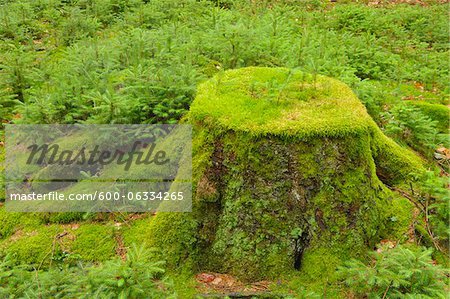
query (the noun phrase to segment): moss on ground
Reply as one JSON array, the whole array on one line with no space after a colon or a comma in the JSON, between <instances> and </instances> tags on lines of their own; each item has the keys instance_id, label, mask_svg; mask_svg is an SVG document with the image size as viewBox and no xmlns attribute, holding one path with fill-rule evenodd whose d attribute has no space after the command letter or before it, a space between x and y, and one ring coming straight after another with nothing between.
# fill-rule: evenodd
<instances>
[{"instance_id":1,"label":"moss on ground","mask_svg":"<svg viewBox=\"0 0 450 299\"><path fill-rule=\"evenodd\" d=\"M403 197L397 195L392 198L392 202L388 209L386 210L386 214L389 220L388 224L388 228L386 231L387 235L381 237L384 239L393 240L401 242L407 241L411 236L408 235L413 224L414 218L414 205L407 199Z\"/></svg>"},{"instance_id":2,"label":"moss on ground","mask_svg":"<svg viewBox=\"0 0 450 299\"><path fill-rule=\"evenodd\" d=\"M296 269L306 278L319 281L331 280L335 268L343 260L353 257L361 257L383 237L390 236L401 238L408 228L410 207L401 201L379 181L391 184L401 183L412 173L423 169L421 159L383 135L357 98L345 84L332 79L281 68L261 68L251 67L222 73L201 85L188 117L194 128L193 155L194 201L192 214L158 213L149 225L149 244L158 247L171 268L184 267L186 262L194 269L231 273L245 280L273 278ZM395 219L392 210L398 214Z\"/></svg>"},{"instance_id":3,"label":"moss on ground","mask_svg":"<svg viewBox=\"0 0 450 299\"><path fill-rule=\"evenodd\" d=\"M44 222L33 213L27 213L7 212L4 206L0 206L0 240L4 239L10 236L15 232L19 230L26 229L32 229L40 226Z\"/></svg>"},{"instance_id":4,"label":"moss on ground","mask_svg":"<svg viewBox=\"0 0 450 299\"><path fill-rule=\"evenodd\" d=\"M125 247L130 248L134 244L140 245L141 244L149 248L149 244L148 244L151 234L152 227L151 222L155 217L151 215L145 215L143 218L135 220L129 225L121 226L121 233Z\"/></svg>"},{"instance_id":5,"label":"moss on ground","mask_svg":"<svg viewBox=\"0 0 450 299\"><path fill-rule=\"evenodd\" d=\"M446 134L449 132L450 114L450 109L445 105L429 103L424 101L410 101L409 104L419 108L422 112L433 120L437 122L437 127L440 132Z\"/></svg>"},{"instance_id":6,"label":"moss on ground","mask_svg":"<svg viewBox=\"0 0 450 299\"><path fill-rule=\"evenodd\" d=\"M183 268L191 269L196 266L191 264L196 261L197 254L197 250L196 246L197 242L196 236L198 227L196 222L190 213L180 213L160 212L149 222L149 236L147 243L149 247L158 249L158 254L157 259L164 259L172 269L178 269L178 271L183 271Z\"/></svg>"},{"instance_id":7,"label":"moss on ground","mask_svg":"<svg viewBox=\"0 0 450 299\"><path fill-rule=\"evenodd\" d=\"M22 264L37 267L48 266L53 256L57 255L60 251L60 248L55 240L56 236L63 232L65 230L60 226L56 225L46 226L40 225L32 229L28 227L21 230L17 230L14 235L0 243L0 251L2 255L11 255L12 260L18 264Z\"/></svg>"},{"instance_id":8,"label":"moss on ground","mask_svg":"<svg viewBox=\"0 0 450 299\"><path fill-rule=\"evenodd\" d=\"M82 221L84 218L85 213L81 212L55 212L49 213L51 212L43 213L38 213L38 217L44 222L47 223L62 224L66 224L78 222Z\"/></svg>"},{"instance_id":9,"label":"moss on ground","mask_svg":"<svg viewBox=\"0 0 450 299\"><path fill-rule=\"evenodd\" d=\"M71 246L71 253L79 255L82 260L94 262L105 261L110 259L115 256L116 242L114 238L114 229L112 226L103 224L84 224L74 231L75 237Z\"/></svg>"},{"instance_id":10,"label":"moss on ground","mask_svg":"<svg viewBox=\"0 0 450 299\"><path fill-rule=\"evenodd\" d=\"M45 225L39 215L35 215L30 213L14 213L6 212L4 208L0 208L0 220L3 224L1 228L2 237L0 241L0 256L11 255L14 262L18 264L25 264L36 267L38 266L45 267L52 262L60 261L67 257L72 256L76 259L86 262L100 262L108 260L115 256L116 242L114 238L114 229L111 225L105 224L101 224L87 223L79 225Z\"/></svg>"}]
</instances>

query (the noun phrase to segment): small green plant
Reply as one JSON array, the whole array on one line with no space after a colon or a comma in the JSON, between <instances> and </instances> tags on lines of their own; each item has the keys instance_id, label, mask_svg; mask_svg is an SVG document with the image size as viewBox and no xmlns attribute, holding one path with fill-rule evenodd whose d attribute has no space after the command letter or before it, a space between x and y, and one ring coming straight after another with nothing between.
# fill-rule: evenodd
<instances>
[{"instance_id":1,"label":"small green plant","mask_svg":"<svg viewBox=\"0 0 450 299\"><path fill-rule=\"evenodd\" d=\"M67 265L51 268L45 271L39 270L30 270L27 265L17 266L11 256L6 256L0 263L0 298L131 298L175 298L170 282L164 276L163 262L151 260L152 254L150 250L133 245L124 261L118 259L109 261L99 266L84 266L71 267Z\"/></svg>"},{"instance_id":2,"label":"small green plant","mask_svg":"<svg viewBox=\"0 0 450 299\"><path fill-rule=\"evenodd\" d=\"M400 104L395 106L389 111L384 114L385 124L385 132L396 139L405 143L415 149L429 154L431 152L440 144L447 145L448 141L447 137L439 133L439 129L437 127L437 121L434 121L417 108L411 105Z\"/></svg>"},{"instance_id":3,"label":"small green plant","mask_svg":"<svg viewBox=\"0 0 450 299\"><path fill-rule=\"evenodd\" d=\"M94 298L101 294L107 298L171 298L170 292L167 288L168 286L167 281L163 279L164 270L162 267L164 263L160 261L155 262L151 260L152 252L143 248L133 245L125 261L117 260L106 262L102 267L92 268L89 272L87 279L87 293L86 298Z\"/></svg>"},{"instance_id":4,"label":"small green plant","mask_svg":"<svg viewBox=\"0 0 450 299\"><path fill-rule=\"evenodd\" d=\"M5 150L3 145L1 143L0 145L0 202L3 202L5 199L5 179L4 175L5 161ZM0 140L3 140L3 138L0 138ZM1 232L0 234L1 236Z\"/></svg>"},{"instance_id":5,"label":"small green plant","mask_svg":"<svg viewBox=\"0 0 450 299\"><path fill-rule=\"evenodd\" d=\"M416 200L416 205L420 208L424 221L417 224L417 229L420 234L425 234L425 240L430 240L432 244L425 244L429 246L433 246L444 253L448 253L448 243L450 239L450 229L449 225L450 221L450 194L448 190L448 180L446 176L442 177L432 171L428 171L422 174L414 176L414 184L419 187L412 191Z\"/></svg>"},{"instance_id":6,"label":"small green plant","mask_svg":"<svg viewBox=\"0 0 450 299\"><path fill-rule=\"evenodd\" d=\"M353 259L345 263L346 264L338 269L338 273L346 285L352 289L358 296L372 298L445 298L446 294L445 287L448 271L439 266L434 264L431 257L432 251L431 249L416 248L403 246L398 246L394 248L382 247L375 252L371 254L372 262L368 265L358 260Z\"/></svg>"}]
</instances>

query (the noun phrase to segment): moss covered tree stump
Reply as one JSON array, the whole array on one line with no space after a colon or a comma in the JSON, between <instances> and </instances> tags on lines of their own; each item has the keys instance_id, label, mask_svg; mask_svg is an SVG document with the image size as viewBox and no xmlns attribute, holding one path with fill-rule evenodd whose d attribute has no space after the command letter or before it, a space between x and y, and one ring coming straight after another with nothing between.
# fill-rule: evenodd
<instances>
[{"instance_id":1,"label":"moss covered tree stump","mask_svg":"<svg viewBox=\"0 0 450 299\"><path fill-rule=\"evenodd\" d=\"M187 119L194 127L193 154L194 196L192 213L158 213L151 223L150 246L158 246L171 267L187 266L195 271L213 271L232 274L248 280L269 278L297 270L314 279L325 275L344 259L363 255L381 239L402 231L407 227L410 207L404 199L398 198L385 187L379 178L386 182L399 182L410 172L421 167L421 162L415 155L401 148L381 133L361 103L346 85L334 79L282 68L259 68L253 67L224 72L199 86L197 95Z\"/></svg>"}]
</instances>

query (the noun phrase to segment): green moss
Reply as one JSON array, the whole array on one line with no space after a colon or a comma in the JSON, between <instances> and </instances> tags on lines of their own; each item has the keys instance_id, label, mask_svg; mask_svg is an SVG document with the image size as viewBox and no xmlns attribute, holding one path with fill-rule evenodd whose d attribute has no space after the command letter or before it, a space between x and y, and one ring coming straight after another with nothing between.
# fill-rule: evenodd
<instances>
[{"instance_id":1,"label":"green moss","mask_svg":"<svg viewBox=\"0 0 450 299\"><path fill-rule=\"evenodd\" d=\"M377 174L383 182L388 183L392 185L404 183L412 173L421 173L425 171L424 162L420 157L411 150L402 147L389 138L384 135L378 128L374 128L372 132L371 151L377 167Z\"/></svg>"},{"instance_id":2,"label":"green moss","mask_svg":"<svg viewBox=\"0 0 450 299\"><path fill-rule=\"evenodd\" d=\"M59 212L53 213L39 213L39 218L41 218L43 222L47 223L66 224L81 221L85 218L84 217L85 213L81 212Z\"/></svg>"},{"instance_id":3,"label":"green moss","mask_svg":"<svg viewBox=\"0 0 450 299\"><path fill-rule=\"evenodd\" d=\"M8 212L4 207L0 207L0 239L2 240L0 246L2 255L13 254L13 260L20 264L25 264L32 265L41 264L46 267L50 262L51 258L66 250L69 251L70 244L64 244L70 242L67 238L59 239L53 244L57 235L67 229L62 226L54 225L45 225L48 221L48 217L55 214L47 213L26 213Z\"/></svg>"},{"instance_id":4,"label":"green moss","mask_svg":"<svg viewBox=\"0 0 450 299\"><path fill-rule=\"evenodd\" d=\"M104 261L114 257L116 245L113 227L106 224L83 224L79 226L49 225L42 224L42 216L26 213L7 213L4 208L0 208L0 220L3 224L0 228L3 238L0 245L2 255L12 254L16 263L29 264L39 264L48 265L52 257L55 258L60 252L64 252L76 255L84 261L94 261L92 262Z\"/></svg>"},{"instance_id":5,"label":"green moss","mask_svg":"<svg viewBox=\"0 0 450 299\"><path fill-rule=\"evenodd\" d=\"M128 247L132 246L132 244L142 244L147 245L149 239L151 234L151 227L150 223L153 216L147 216L143 218L133 221L129 226L125 226L121 228L121 233L123 238L124 244Z\"/></svg>"},{"instance_id":6,"label":"green moss","mask_svg":"<svg viewBox=\"0 0 450 299\"><path fill-rule=\"evenodd\" d=\"M4 206L0 206L0 240L8 237L12 235L16 231L25 229L29 230L35 229L40 227L45 224L63 224L70 223L81 220L83 217L83 213L76 212L58 213L30 213L12 212L8 212Z\"/></svg>"},{"instance_id":7,"label":"green moss","mask_svg":"<svg viewBox=\"0 0 450 299\"><path fill-rule=\"evenodd\" d=\"M447 106L439 104L434 104L423 101L410 101L409 104L414 106L418 108L426 115L430 117L433 121L437 121L437 127L440 133L449 133L450 114L450 110Z\"/></svg>"},{"instance_id":8,"label":"green moss","mask_svg":"<svg viewBox=\"0 0 450 299\"><path fill-rule=\"evenodd\" d=\"M216 140L216 148L211 159L217 162L203 170L209 185L217 194L216 200L211 200L211 195L198 191L201 185L206 184L203 179L195 183L194 211L192 215L158 213L151 225L150 239L154 246L160 247L164 257L168 259L169 265L177 267L189 257L194 259L194 264L201 269L231 273L249 280L265 277L274 277L293 269L296 263L294 249L296 243L299 248L314 250L337 247L342 256L364 255L368 243L374 245L379 239L381 232L387 230L389 219L384 207L390 207L388 199L389 192L383 188L375 173L375 164L371 156L370 135L331 139L316 139L312 142L303 142L274 137L255 137L248 134L235 134L231 132ZM193 241L198 252L198 258L191 254ZM193 229L180 233L179 228L186 229L189 225Z\"/></svg>"},{"instance_id":9,"label":"green moss","mask_svg":"<svg viewBox=\"0 0 450 299\"><path fill-rule=\"evenodd\" d=\"M42 223L42 220L34 213L27 213L7 212L4 206L0 206L0 239L6 238L13 234L15 231L27 228L27 229L31 229L39 227Z\"/></svg>"},{"instance_id":10,"label":"green moss","mask_svg":"<svg viewBox=\"0 0 450 299\"><path fill-rule=\"evenodd\" d=\"M173 213L161 212L151 219L149 223L149 236L147 243L150 248L157 248L159 251L159 255L155 258L165 260L172 270L177 269L177 272L182 271L182 268L187 267L188 269L192 269L192 261L196 254L196 250L199 250L194 245L196 242L196 238L197 226L191 214L187 213Z\"/></svg>"},{"instance_id":11,"label":"green moss","mask_svg":"<svg viewBox=\"0 0 450 299\"><path fill-rule=\"evenodd\" d=\"M371 120L362 104L347 86L339 81L319 75L315 76L296 70L291 70L284 68L249 67L221 73L198 87L196 99L191 106L191 119L199 120L205 123L213 123L217 126L226 129L249 132L254 135L279 134L299 137L330 136L343 136L364 132L371 125Z\"/></svg>"},{"instance_id":12,"label":"green moss","mask_svg":"<svg viewBox=\"0 0 450 299\"><path fill-rule=\"evenodd\" d=\"M199 181L203 175L205 169L209 166L211 166L211 156L214 150L214 141L217 135L213 134L208 134L208 130L202 130L198 131L193 131L192 158L192 168L193 172L192 175L194 181Z\"/></svg>"},{"instance_id":13,"label":"green moss","mask_svg":"<svg viewBox=\"0 0 450 299\"><path fill-rule=\"evenodd\" d=\"M341 265L343 261L341 256L336 251L337 248L333 248L330 246L329 248L325 248L309 250L306 251L303 258L303 263L301 268L303 280L311 282L322 283L327 281L332 282L336 280L335 273L336 268Z\"/></svg>"},{"instance_id":14,"label":"green moss","mask_svg":"<svg viewBox=\"0 0 450 299\"><path fill-rule=\"evenodd\" d=\"M403 197L396 196L392 200L392 208L386 211L389 218L387 233L385 239L394 240L402 242L407 240L409 237L407 234L413 222L414 205L407 199Z\"/></svg>"},{"instance_id":15,"label":"green moss","mask_svg":"<svg viewBox=\"0 0 450 299\"><path fill-rule=\"evenodd\" d=\"M108 260L115 256L116 243L114 237L114 230L111 226L103 224L84 224L74 231L75 238L71 247L71 253L78 254L82 260L95 262Z\"/></svg>"},{"instance_id":16,"label":"green moss","mask_svg":"<svg viewBox=\"0 0 450 299\"><path fill-rule=\"evenodd\" d=\"M167 261L174 273L180 274L185 269L191 269L188 264L190 259L189 255L195 255L195 249L193 245L195 242L194 236L196 231L196 225L189 213L173 213L161 212L153 216L148 216L134 221L128 226L121 227L121 232L125 246L129 248L133 244L142 244L148 248L152 248L157 249L153 257L156 260L163 260Z\"/></svg>"},{"instance_id":17,"label":"green moss","mask_svg":"<svg viewBox=\"0 0 450 299\"><path fill-rule=\"evenodd\" d=\"M198 284L195 279L193 274L189 272L187 273L183 273L177 272L173 273L169 272L167 274L173 282L174 288L177 294L177 298L183 299L184 298L186 299L197 298L199 292L197 288Z\"/></svg>"},{"instance_id":18,"label":"green moss","mask_svg":"<svg viewBox=\"0 0 450 299\"><path fill-rule=\"evenodd\" d=\"M40 226L33 229L26 229L18 231L11 237L0 244L0 249L3 255L10 254L13 260L18 264L34 265L35 266L43 265L44 266L49 264L52 257L56 255L61 249L55 239L57 235L64 231L62 227L55 225L49 226Z\"/></svg>"},{"instance_id":19,"label":"green moss","mask_svg":"<svg viewBox=\"0 0 450 299\"><path fill-rule=\"evenodd\" d=\"M308 250L304 255L301 271L292 271L284 273L278 278L278 282L273 284L270 288L273 293L285 294L283 298L293 296L296 298L323 298L324 294L329 298L346 298L348 297L343 286L336 282L338 278L335 273L335 269L342 264L342 258L337 251L332 248L323 248L318 250Z\"/></svg>"}]
</instances>

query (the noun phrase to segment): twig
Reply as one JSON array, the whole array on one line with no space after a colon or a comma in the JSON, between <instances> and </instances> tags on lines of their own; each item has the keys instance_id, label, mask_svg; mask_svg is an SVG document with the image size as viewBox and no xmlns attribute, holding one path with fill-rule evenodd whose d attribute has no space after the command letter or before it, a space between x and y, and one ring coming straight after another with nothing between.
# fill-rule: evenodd
<instances>
[{"instance_id":1,"label":"twig","mask_svg":"<svg viewBox=\"0 0 450 299\"><path fill-rule=\"evenodd\" d=\"M427 232L432 242L436 249L443 253L446 253L441 247L435 239L435 238L431 230L428 219L428 200L423 204L418 201L416 201L416 197L403 190L396 187L394 187L388 186L388 188L399 193L406 198L416 206L425 216L425 223Z\"/></svg>"},{"instance_id":2,"label":"twig","mask_svg":"<svg viewBox=\"0 0 450 299\"><path fill-rule=\"evenodd\" d=\"M417 202L415 197L407 192L403 190L396 187L389 186L387 187L391 190L399 193L406 198L416 206L421 212L425 213L425 206L419 202Z\"/></svg>"},{"instance_id":3,"label":"twig","mask_svg":"<svg viewBox=\"0 0 450 299\"><path fill-rule=\"evenodd\" d=\"M425 222L428 234L429 234L432 241L434 245L439 251L444 253L444 251L443 250L435 240L434 236L431 230L429 225L428 212L428 199L425 203L426 207L425 205L426 210L425 215Z\"/></svg>"},{"instance_id":4,"label":"twig","mask_svg":"<svg viewBox=\"0 0 450 299\"><path fill-rule=\"evenodd\" d=\"M385 299L390 288L392 284L392 280L386 289L383 295L382 299Z\"/></svg>"},{"instance_id":5,"label":"twig","mask_svg":"<svg viewBox=\"0 0 450 299\"><path fill-rule=\"evenodd\" d=\"M39 298L42 298L41 291L41 286L38 275L38 271L39 270L35 269L35 274L37 282L39 292L38 295Z\"/></svg>"},{"instance_id":6,"label":"twig","mask_svg":"<svg viewBox=\"0 0 450 299\"><path fill-rule=\"evenodd\" d=\"M55 245L57 240L66 235L67 235L67 232L62 232L64 233L59 233L55 235L52 244L52 249L48 252L47 253L41 261L37 270L40 270L46 258L51 254L50 265L51 266L54 253L55 249Z\"/></svg>"}]
</instances>

